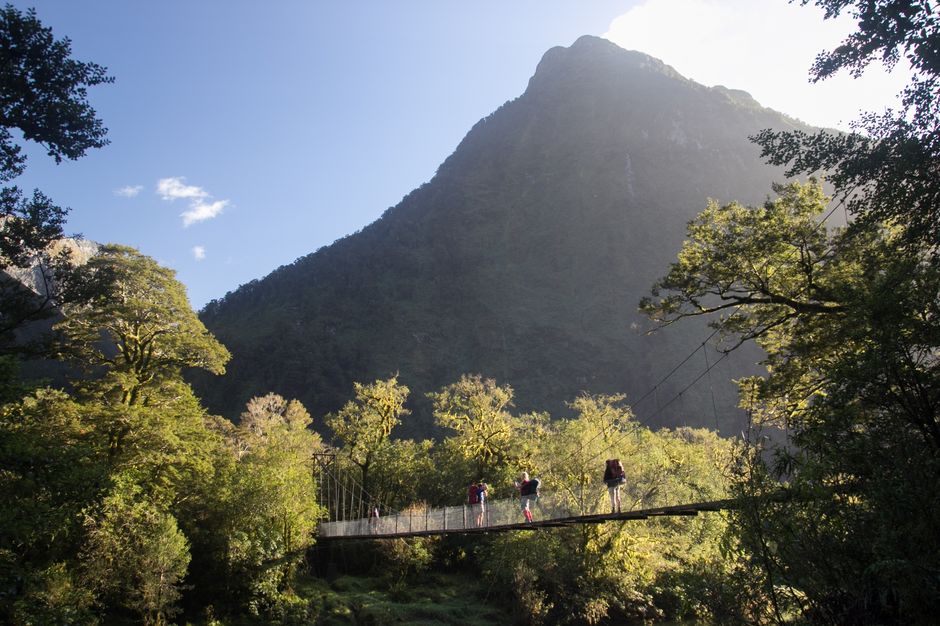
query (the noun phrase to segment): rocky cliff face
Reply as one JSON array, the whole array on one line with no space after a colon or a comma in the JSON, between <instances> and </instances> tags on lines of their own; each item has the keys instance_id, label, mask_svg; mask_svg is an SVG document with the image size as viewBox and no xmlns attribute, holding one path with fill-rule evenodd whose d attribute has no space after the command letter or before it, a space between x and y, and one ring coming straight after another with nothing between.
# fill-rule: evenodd
<instances>
[{"instance_id":1,"label":"rocky cliff face","mask_svg":"<svg viewBox=\"0 0 940 626\"><path fill-rule=\"evenodd\" d=\"M48 253L55 258L64 251L68 251L70 262L76 266L84 265L93 256L98 252L98 243L88 240L69 237L54 242L49 246ZM9 267L1 272L19 286L28 290L39 296L48 296L48 285L38 261L26 268Z\"/></svg>"},{"instance_id":2,"label":"rocky cliff face","mask_svg":"<svg viewBox=\"0 0 940 626\"><path fill-rule=\"evenodd\" d=\"M763 128L794 128L798 123L758 104L744 92L700 86L648 55L626 51L602 39L584 36L568 48L553 48L544 55L524 94L477 123L429 182L412 192L370 226L207 305L202 320L234 353L227 375L219 379L196 378L197 389L213 410L234 418L251 396L271 391L299 399L317 416L336 409L351 396L352 383L397 373L412 390L414 412L403 430L409 437L434 433L428 404L423 394L455 380L462 373L481 373L515 388L517 409L566 414L565 403L581 392L624 392L637 399L701 342L707 333L693 323L652 335L642 333L650 324L636 313L637 302L674 259L688 223L710 198L760 203L783 173L762 164L747 137ZM755 353L730 359L664 410L656 411L703 370L703 356L697 356L636 409L652 423L736 427L739 422L731 377L754 371Z\"/></svg>"}]
</instances>

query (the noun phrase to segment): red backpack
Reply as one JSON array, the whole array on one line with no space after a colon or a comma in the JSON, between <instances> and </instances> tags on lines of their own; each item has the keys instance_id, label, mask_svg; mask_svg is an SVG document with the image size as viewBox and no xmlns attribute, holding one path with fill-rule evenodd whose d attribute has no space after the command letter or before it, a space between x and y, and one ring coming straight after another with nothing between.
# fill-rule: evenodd
<instances>
[{"instance_id":1,"label":"red backpack","mask_svg":"<svg viewBox=\"0 0 940 626\"><path fill-rule=\"evenodd\" d=\"M625 471L623 465L619 459L611 459L606 461L607 466L611 479L621 479L625 478Z\"/></svg>"},{"instance_id":2,"label":"red backpack","mask_svg":"<svg viewBox=\"0 0 940 626\"><path fill-rule=\"evenodd\" d=\"M479 487L475 484L471 484L468 488L468 504L477 504L479 501Z\"/></svg>"}]
</instances>

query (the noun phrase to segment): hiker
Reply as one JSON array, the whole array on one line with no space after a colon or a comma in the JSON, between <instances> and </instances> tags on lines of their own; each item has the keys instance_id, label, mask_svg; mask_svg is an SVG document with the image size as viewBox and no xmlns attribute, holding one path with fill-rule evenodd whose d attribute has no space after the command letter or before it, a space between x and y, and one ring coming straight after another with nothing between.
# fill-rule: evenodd
<instances>
[{"instance_id":1,"label":"hiker","mask_svg":"<svg viewBox=\"0 0 940 626\"><path fill-rule=\"evenodd\" d=\"M479 505L479 484L471 482L468 487L467 498L467 503L471 509L471 514L475 514ZM475 518L471 519L472 524ZM475 525L479 525L477 522Z\"/></svg>"},{"instance_id":2,"label":"hiker","mask_svg":"<svg viewBox=\"0 0 940 626\"><path fill-rule=\"evenodd\" d=\"M623 466L619 459L607 459L604 475L604 481L607 486L611 504L611 514L617 513L621 512L621 506L620 487L625 481L625 471Z\"/></svg>"},{"instance_id":3,"label":"hiker","mask_svg":"<svg viewBox=\"0 0 940 626\"><path fill-rule=\"evenodd\" d=\"M378 506L374 506L370 514L370 533L374 534L378 532L378 524L380 515Z\"/></svg>"},{"instance_id":4,"label":"hiker","mask_svg":"<svg viewBox=\"0 0 940 626\"><path fill-rule=\"evenodd\" d=\"M519 490L521 501L521 508L527 523L532 523L533 519L529 504L536 502L538 498L538 490L541 482L536 478L530 479L527 472L522 472L519 476L519 480L513 483L517 490Z\"/></svg>"},{"instance_id":5,"label":"hiker","mask_svg":"<svg viewBox=\"0 0 940 626\"><path fill-rule=\"evenodd\" d=\"M481 527L485 525L484 523L486 502L488 491L488 486L481 479L476 486L477 488L477 504L475 505L476 515L476 526Z\"/></svg>"}]
</instances>

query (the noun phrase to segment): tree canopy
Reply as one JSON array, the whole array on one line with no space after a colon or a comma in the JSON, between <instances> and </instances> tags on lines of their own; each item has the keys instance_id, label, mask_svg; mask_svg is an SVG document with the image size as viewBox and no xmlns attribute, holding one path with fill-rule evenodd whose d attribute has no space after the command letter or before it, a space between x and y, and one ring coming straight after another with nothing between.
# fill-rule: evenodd
<instances>
[{"instance_id":1,"label":"tree canopy","mask_svg":"<svg viewBox=\"0 0 940 626\"><path fill-rule=\"evenodd\" d=\"M879 59L891 67L905 59L913 71L913 77L900 95L901 104L897 111L870 112L855 121L853 134L840 134L824 131L809 133L801 131L780 132L765 130L753 136L769 163L788 166L788 176L825 172L849 211L860 218L860 226L876 226L889 221L904 226L906 241L936 245L940 240L940 74L940 22L934 2L923 0L800 0L803 5L813 3L824 9L827 18L833 18L847 12L857 20L858 28L833 50L820 53L810 72L813 81L823 80L844 69L857 76L874 60Z\"/></svg>"},{"instance_id":2,"label":"tree canopy","mask_svg":"<svg viewBox=\"0 0 940 626\"><path fill-rule=\"evenodd\" d=\"M99 148L107 144L106 129L87 99L87 87L113 82L106 69L95 63L78 61L71 58L71 41L67 38L56 40L51 29L42 25L33 8L23 13L7 3L0 11L0 56L4 61L0 69L0 180L9 180L23 172L27 158L14 142L10 129L18 129L26 140L38 142L45 147L49 156L57 161L81 158L89 148Z\"/></svg>"},{"instance_id":3,"label":"tree canopy","mask_svg":"<svg viewBox=\"0 0 940 626\"><path fill-rule=\"evenodd\" d=\"M8 3L0 11L0 167L0 181L7 182L22 174L26 165L26 157L11 131L16 130L24 140L38 142L56 162L81 158L89 148L105 147L107 130L87 99L87 87L114 81L101 65L72 59L70 39L55 39L50 28L42 26L33 8L23 13ZM36 189L30 199L16 186L0 189L0 341L10 342L10 333L29 321L45 317L53 312L60 296L54 276L57 271L64 269L67 253L55 255L49 250L51 244L62 237L67 211ZM25 269L31 267L38 269L38 295L3 271L11 268Z\"/></svg>"},{"instance_id":4,"label":"tree canopy","mask_svg":"<svg viewBox=\"0 0 940 626\"><path fill-rule=\"evenodd\" d=\"M104 372L96 385L106 387L103 394L112 401L134 406L146 400L148 390L156 389L165 381L179 377L183 368L201 368L217 374L222 374L230 354L205 328L190 305L183 286L175 278L175 273L129 247L111 245L102 247L90 261L73 272L78 278L71 302L63 310L65 318L55 326L65 337L64 352L91 373L97 369Z\"/></svg>"},{"instance_id":5,"label":"tree canopy","mask_svg":"<svg viewBox=\"0 0 940 626\"><path fill-rule=\"evenodd\" d=\"M938 571L936 537L940 535L940 512L928 494L938 480L940 441L940 364L935 353L940 340L936 314L940 305L940 268L925 255L913 253L901 243L905 233L898 227L829 230L822 220L828 202L817 182L776 187L780 197L760 207L710 204L689 227L689 236L668 274L654 285L655 296L644 301L643 309L666 325L685 317L717 314L711 322L723 335L735 338L728 350L752 338L766 351L767 376L740 380L742 406L748 410L760 435L776 428L789 434L788 445L777 446L755 436L752 448L740 450L737 495L752 505L738 513L740 539L762 561L768 596L792 609L827 616L822 622L843 623L867 612L875 621L893 615L919 623L938 606L938 587L915 581L918 571ZM880 594L899 598L903 606L869 600ZM847 579L865 581L851 592L839 592Z\"/></svg>"},{"instance_id":6,"label":"tree canopy","mask_svg":"<svg viewBox=\"0 0 940 626\"><path fill-rule=\"evenodd\" d=\"M399 383L396 375L384 380L377 380L369 384L354 383L355 399L347 402L338 413L327 415L326 424L344 444L344 451L349 460L360 468L362 489L369 489L369 471L378 453L388 444L392 431L400 422L402 417L410 413L404 406L410 389Z\"/></svg>"}]
</instances>

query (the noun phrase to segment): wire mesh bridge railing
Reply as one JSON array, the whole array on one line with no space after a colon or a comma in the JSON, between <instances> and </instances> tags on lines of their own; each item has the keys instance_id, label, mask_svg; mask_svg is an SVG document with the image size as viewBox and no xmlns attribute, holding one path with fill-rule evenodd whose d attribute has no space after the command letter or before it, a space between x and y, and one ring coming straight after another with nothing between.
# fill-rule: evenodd
<instances>
[{"instance_id":1,"label":"wire mesh bridge railing","mask_svg":"<svg viewBox=\"0 0 940 626\"><path fill-rule=\"evenodd\" d=\"M554 527L622 520L639 520L660 516L693 516L701 512L731 508L732 500L726 500L650 506L639 503L627 510L612 514L606 496L585 504L571 497L543 494L529 506L533 516L533 522L525 522L520 497L490 501L483 504L469 504L436 508L416 507L391 515L320 523L319 530L320 539L396 538L446 534L520 530L544 527Z\"/></svg>"}]
</instances>

